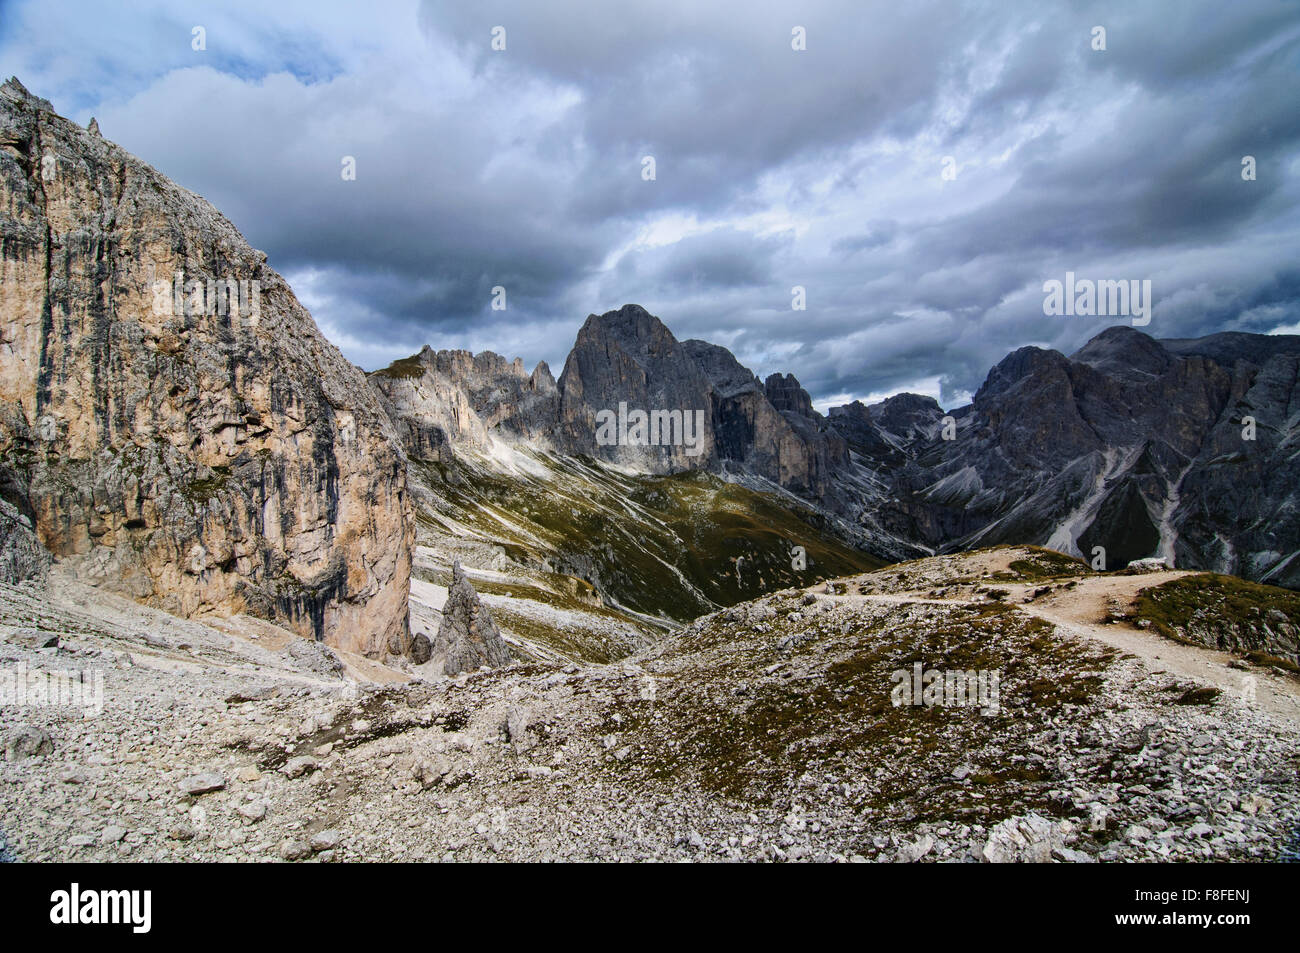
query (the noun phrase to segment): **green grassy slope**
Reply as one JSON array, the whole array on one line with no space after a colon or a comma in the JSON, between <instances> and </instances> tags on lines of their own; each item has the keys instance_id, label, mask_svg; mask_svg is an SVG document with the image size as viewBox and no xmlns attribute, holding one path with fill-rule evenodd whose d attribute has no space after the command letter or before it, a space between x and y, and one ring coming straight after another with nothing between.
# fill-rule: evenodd
<instances>
[{"instance_id":1,"label":"green grassy slope","mask_svg":"<svg viewBox=\"0 0 1300 953\"><path fill-rule=\"evenodd\" d=\"M435 539L449 537L495 544L515 563L533 572L564 575L588 582L608 604L670 624L684 622L707 612L783 588L810 585L822 579L874 569L882 564L839 540L820 514L787 498L762 494L702 472L662 476L633 475L586 460L519 449L506 460L460 455L454 464L412 460L411 471L429 492L418 495L417 520L423 534ZM793 547L803 547L806 566L798 569ZM545 588L556 589L554 578Z\"/></svg>"}]
</instances>

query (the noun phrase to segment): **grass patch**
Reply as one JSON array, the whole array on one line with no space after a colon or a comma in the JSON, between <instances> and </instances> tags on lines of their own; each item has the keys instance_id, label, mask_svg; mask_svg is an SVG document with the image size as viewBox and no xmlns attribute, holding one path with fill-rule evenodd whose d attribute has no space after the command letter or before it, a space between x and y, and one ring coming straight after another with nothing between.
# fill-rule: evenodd
<instances>
[{"instance_id":1,"label":"grass patch","mask_svg":"<svg viewBox=\"0 0 1300 953\"><path fill-rule=\"evenodd\" d=\"M1174 641L1233 652L1260 665L1272 665L1291 671L1300 671L1296 649L1296 635L1300 630L1300 593L1217 573L1205 573L1183 577L1139 592L1130 620L1136 623L1146 623L1150 629Z\"/></svg>"},{"instance_id":2,"label":"grass patch","mask_svg":"<svg viewBox=\"0 0 1300 953\"><path fill-rule=\"evenodd\" d=\"M423 375L425 369L417 354L412 356L394 361L388 367L373 371L374 375L392 379L407 379L418 378Z\"/></svg>"}]
</instances>

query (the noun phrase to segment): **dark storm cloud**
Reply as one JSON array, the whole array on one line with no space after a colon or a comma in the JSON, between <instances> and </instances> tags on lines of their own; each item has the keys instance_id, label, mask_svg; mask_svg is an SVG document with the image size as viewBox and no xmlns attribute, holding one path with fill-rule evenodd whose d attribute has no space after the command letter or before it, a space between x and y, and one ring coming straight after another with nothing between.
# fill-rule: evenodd
<instances>
[{"instance_id":1,"label":"dark storm cloud","mask_svg":"<svg viewBox=\"0 0 1300 953\"><path fill-rule=\"evenodd\" d=\"M0 16L0 66L81 122L96 114L104 133L217 205L285 273L325 330L353 360L372 368L422 346L486 348L559 367L585 315L637 301L662 317L677 335L721 342L759 373L793 370L820 402L919 388L953 403L969 396L1004 353L1027 343L1073 351L1107 322L1044 317L1042 282L1065 274L1152 279L1157 305L1149 333L1179 338L1226 329L1264 331L1300 325L1299 115L1293 100L1300 63L1300 12L1294 2L1036 3L752 3L390 2L356 7L305 3L160 4L110 12L98 4L6 4ZM490 310L495 286L507 288L509 311ZM1256 157L1258 179L1241 179L1242 156ZM791 313L793 287L805 289L808 311ZM206 27L207 51L191 49L191 29ZM1092 27L1106 28L1106 51L1090 49ZM356 159L356 181L340 178L343 156ZM792 28L805 28L807 50L791 50ZM505 27L506 50L491 49L493 27Z\"/></svg>"}]
</instances>

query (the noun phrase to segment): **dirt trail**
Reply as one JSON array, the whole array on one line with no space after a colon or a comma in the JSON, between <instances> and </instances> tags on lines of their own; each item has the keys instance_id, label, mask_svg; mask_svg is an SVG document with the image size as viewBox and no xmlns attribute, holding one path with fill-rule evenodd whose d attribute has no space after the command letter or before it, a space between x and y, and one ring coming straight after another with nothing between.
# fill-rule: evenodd
<instances>
[{"instance_id":1,"label":"dirt trail","mask_svg":"<svg viewBox=\"0 0 1300 953\"><path fill-rule=\"evenodd\" d=\"M1300 679L1276 674L1270 669L1252 666L1247 670L1231 667L1236 657L1225 652L1178 643L1122 622L1108 622L1113 611L1126 611L1134 602L1139 591L1191 574L1179 571L1164 571L1138 575L1082 577L1072 589L1057 589L1030 602L1023 601L1041 584L997 582L991 584L1007 593L1004 602L1019 611L1038 617L1077 637L1097 641L1140 659L1149 669L1218 688L1221 692L1242 698L1266 712L1300 728ZM987 601L982 599L935 598L923 590L846 597L878 602L922 604ZM984 554L974 568L992 571L1004 570L1010 557L1002 551Z\"/></svg>"},{"instance_id":2,"label":"dirt trail","mask_svg":"<svg viewBox=\"0 0 1300 953\"><path fill-rule=\"evenodd\" d=\"M1076 636L1093 639L1139 658L1152 670L1210 684L1226 694L1244 698L1269 713L1300 726L1300 680L1275 674L1271 669L1254 666L1245 671L1230 666L1237 659L1229 653L1182 644L1125 623L1107 621L1111 604L1128 609L1140 590L1159 585L1190 573L1168 571L1132 576L1111 576L1080 579L1074 589L1057 591L1028 603L1016 604L1015 608L1054 624ZM1035 587L1031 586L1007 586L1014 604Z\"/></svg>"}]
</instances>

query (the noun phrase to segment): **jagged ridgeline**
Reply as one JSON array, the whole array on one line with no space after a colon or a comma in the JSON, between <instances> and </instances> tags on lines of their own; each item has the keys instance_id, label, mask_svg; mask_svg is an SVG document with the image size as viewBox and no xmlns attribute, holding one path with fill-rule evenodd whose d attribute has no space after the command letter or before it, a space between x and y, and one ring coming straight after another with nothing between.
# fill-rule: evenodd
<instances>
[{"instance_id":1,"label":"jagged ridgeline","mask_svg":"<svg viewBox=\"0 0 1300 953\"><path fill-rule=\"evenodd\" d=\"M424 350L369 377L407 447L421 542L442 556L428 561L438 568L416 576L438 585L449 584L443 567L454 554L481 570L510 571L509 580L474 579L483 593L538 598L552 605L585 595L554 576L582 580L601 603L654 627L682 621L760 594L882 564L859 544L867 540L849 507L824 505L847 499L828 482L832 460L845 460L848 445L814 409L795 378L775 375L766 387L724 350L698 341L679 343L660 321L635 304L586 320L558 382L543 362L532 371L492 353ZM672 424L650 428L651 439L629 439L637 413Z\"/></svg>"},{"instance_id":2,"label":"jagged ridgeline","mask_svg":"<svg viewBox=\"0 0 1300 953\"><path fill-rule=\"evenodd\" d=\"M1198 339L1157 340L1130 327L1109 327L1071 356L1035 347L1018 349L993 368L969 407L953 411L956 438L908 444L908 458L892 470L889 514L881 518L899 534L945 551L1008 543L1034 543L1091 560L1100 547L1107 569L1122 569L1129 561L1157 555L1176 568L1213 571L1300 589L1300 507L1296 507L1300 475L1300 336L1221 333Z\"/></svg>"}]
</instances>

